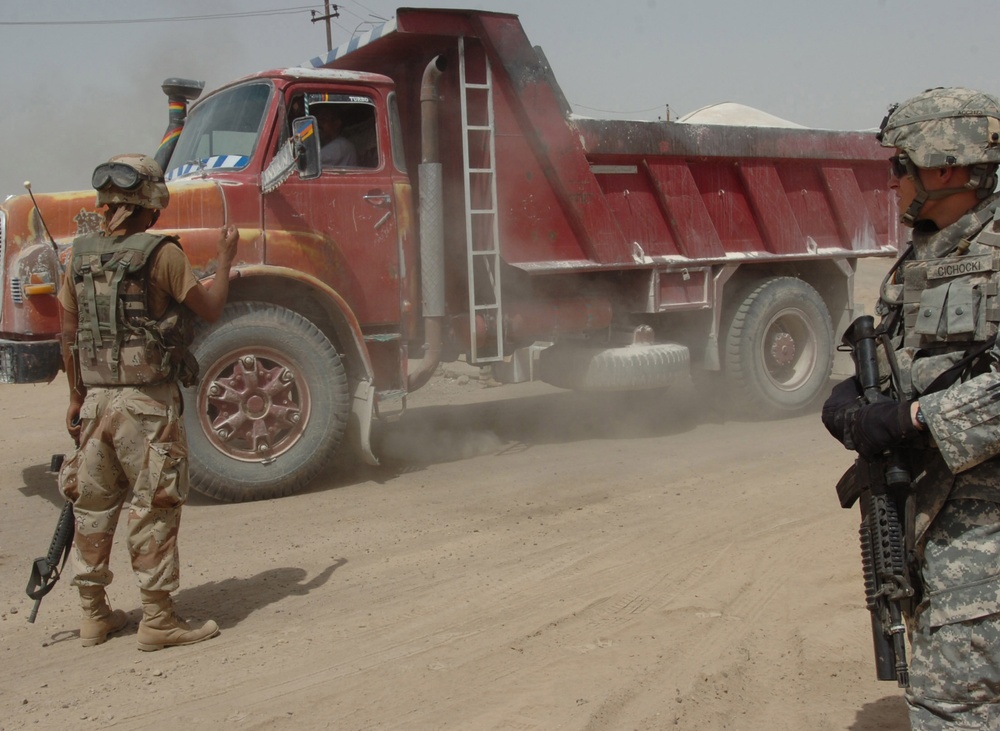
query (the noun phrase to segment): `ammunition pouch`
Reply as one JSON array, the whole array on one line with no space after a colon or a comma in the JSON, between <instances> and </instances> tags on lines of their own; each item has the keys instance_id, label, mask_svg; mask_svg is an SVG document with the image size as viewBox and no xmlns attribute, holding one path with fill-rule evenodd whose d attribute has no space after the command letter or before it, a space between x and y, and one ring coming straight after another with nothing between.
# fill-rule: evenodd
<instances>
[{"instance_id":1,"label":"ammunition pouch","mask_svg":"<svg viewBox=\"0 0 1000 731\"><path fill-rule=\"evenodd\" d=\"M193 313L183 304L174 302L170 305L162 317L154 323L154 328L165 355L166 364L184 388L192 386L197 382L200 368L197 360L190 351L190 346L193 341L195 325Z\"/></svg>"}]
</instances>

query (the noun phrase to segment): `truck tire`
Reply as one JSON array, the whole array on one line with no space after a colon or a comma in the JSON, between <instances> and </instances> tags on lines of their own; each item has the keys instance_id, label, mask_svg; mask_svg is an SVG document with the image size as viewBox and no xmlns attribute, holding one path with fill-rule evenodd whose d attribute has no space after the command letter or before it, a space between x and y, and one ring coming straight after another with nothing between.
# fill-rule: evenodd
<instances>
[{"instance_id":1,"label":"truck tire","mask_svg":"<svg viewBox=\"0 0 1000 731\"><path fill-rule=\"evenodd\" d=\"M185 390L185 422L188 435L191 487L218 500L237 502L282 497L305 487L331 458L344 433L349 411L349 392L346 373L337 350L318 328L294 311L262 302L241 302L229 304L218 322L199 331L191 349L201 365L197 386Z\"/></svg>"},{"instance_id":2,"label":"truck tire","mask_svg":"<svg viewBox=\"0 0 1000 731\"><path fill-rule=\"evenodd\" d=\"M831 318L824 302L814 288L799 279L783 277L763 281L741 302L731 321L725 341L724 371L729 408L740 414L761 418L771 418L796 412L808 407L825 389L833 366L834 348Z\"/></svg>"},{"instance_id":3,"label":"truck tire","mask_svg":"<svg viewBox=\"0 0 1000 731\"><path fill-rule=\"evenodd\" d=\"M685 346L669 343L608 348L574 344L567 341L547 348L539 354L540 379L557 387L581 391L620 391L662 389L688 382L690 375L690 352Z\"/></svg>"}]
</instances>

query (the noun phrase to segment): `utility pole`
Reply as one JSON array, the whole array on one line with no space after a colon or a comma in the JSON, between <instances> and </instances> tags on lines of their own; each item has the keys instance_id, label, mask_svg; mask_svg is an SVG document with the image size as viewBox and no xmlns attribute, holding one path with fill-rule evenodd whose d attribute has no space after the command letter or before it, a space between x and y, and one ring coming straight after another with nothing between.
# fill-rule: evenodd
<instances>
[{"instance_id":1,"label":"utility pole","mask_svg":"<svg viewBox=\"0 0 1000 731\"><path fill-rule=\"evenodd\" d=\"M318 11L311 11L313 17L311 22L325 21L326 26L327 48L328 52L332 51L332 37L330 20L334 18L339 18L339 8L336 4L332 6L332 13L329 0L324 0L325 12L323 15L317 15Z\"/></svg>"}]
</instances>

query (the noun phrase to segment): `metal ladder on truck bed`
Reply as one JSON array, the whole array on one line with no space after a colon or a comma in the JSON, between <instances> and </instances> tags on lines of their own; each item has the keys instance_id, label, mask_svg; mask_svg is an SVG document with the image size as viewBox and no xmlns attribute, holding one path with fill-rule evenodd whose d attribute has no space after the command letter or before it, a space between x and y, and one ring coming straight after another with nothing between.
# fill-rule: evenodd
<instances>
[{"instance_id":1,"label":"metal ladder on truck bed","mask_svg":"<svg viewBox=\"0 0 1000 731\"><path fill-rule=\"evenodd\" d=\"M470 81L466 55L465 37L459 37L460 87L464 178L465 212L469 300L471 357L472 364L503 361L503 315L501 297L499 236L496 181L495 131L492 76L489 60L483 47L479 46L475 71L482 74L477 81ZM479 316L494 323L485 329L493 334L480 346L477 342L477 321Z\"/></svg>"}]
</instances>

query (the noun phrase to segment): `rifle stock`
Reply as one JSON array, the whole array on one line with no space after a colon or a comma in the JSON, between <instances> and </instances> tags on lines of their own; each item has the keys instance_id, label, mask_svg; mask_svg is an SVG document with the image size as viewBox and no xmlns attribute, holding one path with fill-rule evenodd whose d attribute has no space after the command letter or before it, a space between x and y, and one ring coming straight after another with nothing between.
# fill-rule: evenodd
<instances>
[{"instance_id":1,"label":"rifle stock","mask_svg":"<svg viewBox=\"0 0 1000 731\"><path fill-rule=\"evenodd\" d=\"M62 569L68 557L75 532L73 505L67 501L62 508L51 543L46 556L37 558L32 563L32 570L26 589L27 597L36 600L28 618L28 623L34 623L42 598L52 590L60 577Z\"/></svg>"},{"instance_id":2,"label":"rifle stock","mask_svg":"<svg viewBox=\"0 0 1000 731\"><path fill-rule=\"evenodd\" d=\"M908 687L909 681L901 603L910 599L914 593L908 577L905 561L904 536L895 492L910 485L910 475L903 462L895 452L890 450L876 458L857 457L854 467L838 481L837 490L842 507L849 508L860 498L862 520L859 532L860 536L867 606L870 612L877 676L878 680L896 680L900 687ZM863 401L868 404L893 400L879 390L879 374L874 319L868 315L856 319L844 336L844 342L851 347L858 379L863 391Z\"/></svg>"}]
</instances>

